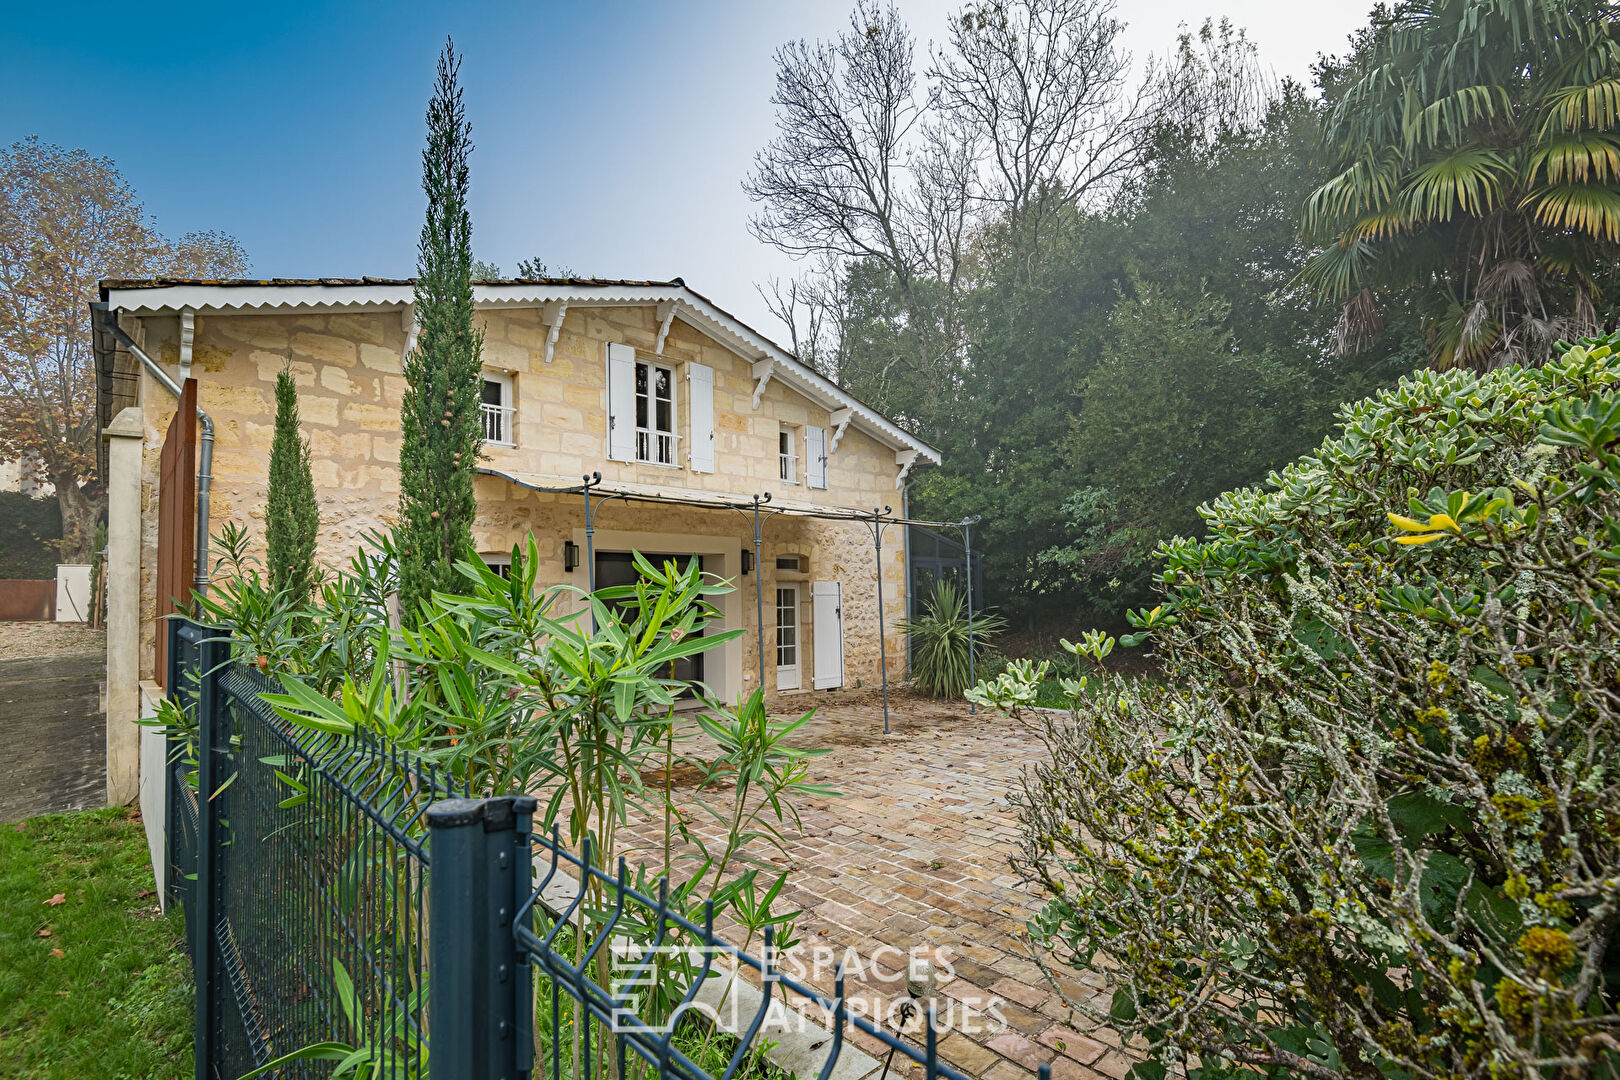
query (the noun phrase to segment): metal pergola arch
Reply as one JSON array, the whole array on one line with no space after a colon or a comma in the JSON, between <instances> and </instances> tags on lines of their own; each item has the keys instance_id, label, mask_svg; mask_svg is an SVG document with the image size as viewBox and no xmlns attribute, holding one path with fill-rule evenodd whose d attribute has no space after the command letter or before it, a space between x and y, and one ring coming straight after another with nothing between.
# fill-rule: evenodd
<instances>
[{"instance_id":1,"label":"metal pergola arch","mask_svg":"<svg viewBox=\"0 0 1620 1080\"><path fill-rule=\"evenodd\" d=\"M872 533L875 553L884 734L891 734L883 603L882 532L891 525L916 526L928 530L960 529L963 534L966 563L970 682L973 677L975 647L972 594L972 526L983 519L975 516L954 523L896 516L890 506L865 511L854 508L774 503L770 492L745 496L718 495L712 498L685 492L671 494L656 490L637 490L643 486L604 481L600 470L582 476L578 483L539 474L523 474L482 467L478 473L507 481L520 488L542 494L583 496L584 504L588 592L595 593L594 535L596 510L609 501L637 502L733 511L752 516L756 604L757 684L763 689L765 679L762 562L763 524L772 517L784 515L863 523ZM536 483L543 480L562 483ZM602 490L611 486L620 490Z\"/></svg>"},{"instance_id":2,"label":"metal pergola arch","mask_svg":"<svg viewBox=\"0 0 1620 1080\"><path fill-rule=\"evenodd\" d=\"M961 529L967 565L967 676L974 679L974 527L984 518L970 517L960 521L933 521L896 515L892 506L862 510L852 507L821 507L811 504L780 504L771 500L771 492L754 495L715 495L711 497L686 492L640 491L640 484L610 484L598 470L580 477L580 484L563 478L480 468L480 473L543 495L581 495L585 501L585 566L590 594L596 592L596 509L613 500L693 507L703 510L728 510L753 516L753 601L758 662L758 685L765 688L765 586L760 559L765 541L764 522L783 514L829 521L858 521L871 530L878 589L878 667L883 687L883 733L889 734L889 658L883 618L883 530L892 525L917 526L924 529ZM609 486L617 487L617 491L602 491ZM558 483L539 483L535 481L562 481Z\"/></svg>"}]
</instances>

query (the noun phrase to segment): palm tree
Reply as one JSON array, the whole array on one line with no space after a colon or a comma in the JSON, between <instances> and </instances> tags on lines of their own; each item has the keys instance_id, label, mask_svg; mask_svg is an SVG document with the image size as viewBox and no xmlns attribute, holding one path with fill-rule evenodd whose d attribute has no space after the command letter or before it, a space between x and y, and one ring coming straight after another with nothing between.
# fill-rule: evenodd
<instances>
[{"instance_id":1,"label":"palm tree","mask_svg":"<svg viewBox=\"0 0 1620 1080\"><path fill-rule=\"evenodd\" d=\"M1426 329L1432 361L1440 367L1543 361L1556 341L1595 332L1610 315L1620 237L1620 33L1615 4L1601 0L1414 0L1382 15L1365 57L1324 119L1324 149L1334 175L1310 196L1303 216L1306 239L1320 246L1302 270L1302 279L1344 307L1334 338L1341 353L1362 347L1382 325L1382 304L1409 304Z\"/></svg>"}]
</instances>

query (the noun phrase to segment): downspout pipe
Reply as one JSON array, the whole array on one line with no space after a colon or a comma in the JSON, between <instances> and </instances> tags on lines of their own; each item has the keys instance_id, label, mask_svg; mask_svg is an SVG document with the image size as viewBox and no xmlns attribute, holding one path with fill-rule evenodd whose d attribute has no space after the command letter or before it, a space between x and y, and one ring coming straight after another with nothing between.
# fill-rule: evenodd
<instances>
[{"instance_id":1,"label":"downspout pipe","mask_svg":"<svg viewBox=\"0 0 1620 1080\"><path fill-rule=\"evenodd\" d=\"M915 618L917 613L916 599L914 594L912 538L909 524L904 527L905 581L905 592L906 614L908 621ZM916 480L907 480L901 491L902 511L902 518L910 521L909 498L909 490ZM907 677L911 678L914 659L913 634L906 633L906 647Z\"/></svg>"},{"instance_id":2,"label":"downspout pipe","mask_svg":"<svg viewBox=\"0 0 1620 1080\"><path fill-rule=\"evenodd\" d=\"M193 589L199 595L206 595L209 582L208 566L210 527L209 515L212 461L215 438L214 424L210 416L199 406L195 411L201 429L196 494L196 546ZM102 323L118 342L142 363L144 368L178 400L182 395L182 387L121 328L115 315L104 301L90 305L105 316Z\"/></svg>"}]
</instances>

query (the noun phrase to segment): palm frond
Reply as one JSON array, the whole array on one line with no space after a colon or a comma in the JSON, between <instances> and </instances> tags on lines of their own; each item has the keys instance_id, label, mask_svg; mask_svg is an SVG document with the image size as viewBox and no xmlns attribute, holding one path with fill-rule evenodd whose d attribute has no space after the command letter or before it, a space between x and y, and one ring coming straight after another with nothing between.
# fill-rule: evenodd
<instances>
[{"instance_id":1,"label":"palm frond","mask_svg":"<svg viewBox=\"0 0 1620 1080\"><path fill-rule=\"evenodd\" d=\"M1343 302L1360 290L1376 259L1372 245L1366 241L1349 240L1344 242L1330 244L1310 257L1298 273L1299 280L1330 300Z\"/></svg>"},{"instance_id":2,"label":"palm frond","mask_svg":"<svg viewBox=\"0 0 1620 1080\"><path fill-rule=\"evenodd\" d=\"M1484 302L1475 302L1465 307L1452 301L1445 311L1429 319L1426 326L1431 360L1435 367L1441 369L1485 366L1500 334L1500 326L1489 317L1489 312Z\"/></svg>"},{"instance_id":3,"label":"palm frond","mask_svg":"<svg viewBox=\"0 0 1620 1080\"><path fill-rule=\"evenodd\" d=\"M1531 193L1522 204L1533 207L1536 218L1549 226L1579 231L1601 240L1620 243L1620 192L1613 188L1588 185L1571 185L1567 184Z\"/></svg>"},{"instance_id":4,"label":"palm frond","mask_svg":"<svg viewBox=\"0 0 1620 1080\"><path fill-rule=\"evenodd\" d=\"M1388 205L1398 192L1401 169L1400 155L1392 148L1387 147L1380 151L1369 150L1316 189L1307 200L1303 224L1307 233L1315 233L1325 229L1337 227L1337 223Z\"/></svg>"},{"instance_id":5,"label":"palm frond","mask_svg":"<svg viewBox=\"0 0 1620 1080\"><path fill-rule=\"evenodd\" d=\"M1378 211L1369 212L1352 222L1345 232L1344 239L1351 241L1377 241L1411 231L1421 220L1415 217L1409 207L1398 205Z\"/></svg>"},{"instance_id":6,"label":"palm frond","mask_svg":"<svg viewBox=\"0 0 1620 1080\"><path fill-rule=\"evenodd\" d=\"M1493 208L1500 194L1500 178L1510 169L1502 157L1494 151L1480 147L1466 147L1415 169L1401 195L1402 202L1416 217L1431 221L1449 221L1454 213L1479 215Z\"/></svg>"},{"instance_id":7,"label":"palm frond","mask_svg":"<svg viewBox=\"0 0 1620 1080\"><path fill-rule=\"evenodd\" d=\"M1383 329L1384 321L1373 293L1370 289L1363 288L1343 306L1340 317L1333 331L1333 347L1336 354L1342 356L1357 352L1368 344Z\"/></svg>"},{"instance_id":8,"label":"palm frond","mask_svg":"<svg viewBox=\"0 0 1620 1080\"><path fill-rule=\"evenodd\" d=\"M1552 131L1608 130L1620 125L1620 76L1608 76L1588 84L1562 87L1545 95L1548 111L1542 130L1543 137Z\"/></svg>"},{"instance_id":9,"label":"palm frond","mask_svg":"<svg viewBox=\"0 0 1620 1080\"><path fill-rule=\"evenodd\" d=\"M1554 135L1533 151L1530 160L1531 178L1544 171L1547 183L1558 184L1567 182L1582 183L1592 180L1603 182L1620 175L1620 137L1606 133L1585 132L1581 133Z\"/></svg>"},{"instance_id":10,"label":"palm frond","mask_svg":"<svg viewBox=\"0 0 1620 1080\"><path fill-rule=\"evenodd\" d=\"M1500 85L1476 84L1461 87L1425 105L1419 100L1413 100L1414 113L1403 118L1403 142L1408 153L1420 147L1431 149L1455 145L1463 141L1471 125L1511 113L1511 101L1507 90Z\"/></svg>"}]
</instances>

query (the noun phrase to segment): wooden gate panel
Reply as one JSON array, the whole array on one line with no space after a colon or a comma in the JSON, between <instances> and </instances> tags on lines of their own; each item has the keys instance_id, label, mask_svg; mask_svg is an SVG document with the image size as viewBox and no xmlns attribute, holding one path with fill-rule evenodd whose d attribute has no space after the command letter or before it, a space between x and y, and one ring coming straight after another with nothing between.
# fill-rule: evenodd
<instances>
[{"instance_id":1,"label":"wooden gate panel","mask_svg":"<svg viewBox=\"0 0 1620 1080\"><path fill-rule=\"evenodd\" d=\"M185 381L178 407L166 433L160 456L158 532L156 578L156 612L157 624L154 677L161 686L167 678L167 629L165 617L173 612L186 610L192 587L195 554L196 450L197 419L196 414L197 381L193 378Z\"/></svg>"}]
</instances>

